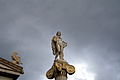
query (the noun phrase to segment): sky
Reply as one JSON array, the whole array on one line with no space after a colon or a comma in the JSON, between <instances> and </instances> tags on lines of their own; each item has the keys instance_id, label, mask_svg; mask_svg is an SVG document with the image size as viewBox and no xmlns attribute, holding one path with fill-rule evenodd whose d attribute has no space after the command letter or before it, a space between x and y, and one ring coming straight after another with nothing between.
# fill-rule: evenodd
<instances>
[{"instance_id":1,"label":"sky","mask_svg":"<svg viewBox=\"0 0 120 80\"><path fill-rule=\"evenodd\" d=\"M24 74L20 76L18 80L48 80L45 75L47 71L51 68L54 60L54 55L52 54L51 43L51 39L57 31L61 31L63 40L67 42L68 46L64 50L65 60L70 64L74 65L76 68L76 74L68 76L68 80L120 80L120 0L0 0L0 57L11 61L11 56L13 51L17 51L21 57L23 64Z\"/></svg>"}]
</instances>

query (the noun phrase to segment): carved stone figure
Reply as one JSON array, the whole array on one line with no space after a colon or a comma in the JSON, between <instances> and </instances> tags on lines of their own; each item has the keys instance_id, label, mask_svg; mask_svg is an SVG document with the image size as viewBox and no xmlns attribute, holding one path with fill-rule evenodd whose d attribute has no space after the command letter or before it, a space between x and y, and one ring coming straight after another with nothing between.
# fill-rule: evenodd
<instances>
[{"instance_id":1,"label":"carved stone figure","mask_svg":"<svg viewBox=\"0 0 120 80\"><path fill-rule=\"evenodd\" d=\"M48 79L53 79L54 78L56 80L67 80L67 74L71 75L75 73L75 67L74 66L69 64L69 63L64 60L64 52L63 54L64 49L67 45L67 43L62 40L61 36L61 32L58 31L55 36L54 35L51 41L52 48L53 54L54 56L55 54L55 59L53 64L51 68L47 71L46 76Z\"/></svg>"},{"instance_id":2,"label":"carved stone figure","mask_svg":"<svg viewBox=\"0 0 120 80\"><path fill-rule=\"evenodd\" d=\"M55 61L59 55L59 59L64 60L64 55L63 51L64 49L67 45L67 43L63 41L62 40L61 36L61 32L58 31L54 37L52 39L52 44L51 42L53 53L55 56Z\"/></svg>"},{"instance_id":3,"label":"carved stone figure","mask_svg":"<svg viewBox=\"0 0 120 80\"><path fill-rule=\"evenodd\" d=\"M12 57L11 55L12 61L13 63L18 65L21 64L22 64L21 61L20 57L16 55L18 55L18 53L17 52L13 52Z\"/></svg>"}]
</instances>

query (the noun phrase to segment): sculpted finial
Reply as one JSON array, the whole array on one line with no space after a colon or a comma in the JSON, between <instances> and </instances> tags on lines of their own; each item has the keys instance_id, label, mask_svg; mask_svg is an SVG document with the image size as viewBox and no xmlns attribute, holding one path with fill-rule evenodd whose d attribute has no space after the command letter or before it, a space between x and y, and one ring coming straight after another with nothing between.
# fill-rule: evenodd
<instances>
[{"instance_id":1,"label":"sculpted finial","mask_svg":"<svg viewBox=\"0 0 120 80\"><path fill-rule=\"evenodd\" d=\"M22 64L21 61L20 57L16 55L18 55L18 53L17 52L13 52L12 57L11 55L12 61L13 63L18 65L21 64Z\"/></svg>"}]
</instances>

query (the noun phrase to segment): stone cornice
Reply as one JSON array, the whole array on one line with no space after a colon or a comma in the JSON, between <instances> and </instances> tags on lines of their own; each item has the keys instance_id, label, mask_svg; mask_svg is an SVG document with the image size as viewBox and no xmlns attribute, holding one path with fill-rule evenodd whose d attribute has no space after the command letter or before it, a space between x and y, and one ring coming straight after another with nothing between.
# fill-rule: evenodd
<instances>
[{"instance_id":1,"label":"stone cornice","mask_svg":"<svg viewBox=\"0 0 120 80\"><path fill-rule=\"evenodd\" d=\"M19 73L19 74L23 74L24 72L23 73L23 68L22 67L11 62L2 58L0 58L0 64L6 67L1 67L1 69L4 69L6 71L7 70Z\"/></svg>"}]
</instances>

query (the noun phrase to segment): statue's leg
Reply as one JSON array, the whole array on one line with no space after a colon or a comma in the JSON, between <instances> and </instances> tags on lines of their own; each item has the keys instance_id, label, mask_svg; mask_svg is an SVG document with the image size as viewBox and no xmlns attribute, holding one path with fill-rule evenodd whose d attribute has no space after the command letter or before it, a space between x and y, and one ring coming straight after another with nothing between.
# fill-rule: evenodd
<instances>
[{"instance_id":1,"label":"statue's leg","mask_svg":"<svg viewBox=\"0 0 120 80\"><path fill-rule=\"evenodd\" d=\"M60 59L64 60L63 56L64 58L63 49L63 44L60 44L60 52L59 56L60 54Z\"/></svg>"},{"instance_id":2,"label":"statue's leg","mask_svg":"<svg viewBox=\"0 0 120 80\"><path fill-rule=\"evenodd\" d=\"M55 61L56 60L58 56L58 52L55 57Z\"/></svg>"},{"instance_id":3,"label":"statue's leg","mask_svg":"<svg viewBox=\"0 0 120 80\"><path fill-rule=\"evenodd\" d=\"M60 49L61 51L60 46L57 42L56 46L57 50L56 59L57 59L58 55L60 59Z\"/></svg>"},{"instance_id":4,"label":"statue's leg","mask_svg":"<svg viewBox=\"0 0 120 80\"><path fill-rule=\"evenodd\" d=\"M61 46L60 58L60 59L64 60L64 56L63 49Z\"/></svg>"},{"instance_id":5,"label":"statue's leg","mask_svg":"<svg viewBox=\"0 0 120 80\"><path fill-rule=\"evenodd\" d=\"M59 53L61 49L60 50L60 46L59 43L56 43L57 51Z\"/></svg>"},{"instance_id":6,"label":"statue's leg","mask_svg":"<svg viewBox=\"0 0 120 80\"><path fill-rule=\"evenodd\" d=\"M62 51L60 54L60 59L64 60L64 55Z\"/></svg>"},{"instance_id":7,"label":"statue's leg","mask_svg":"<svg viewBox=\"0 0 120 80\"><path fill-rule=\"evenodd\" d=\"M64 53L62 51L62 58L64 61Z\"/></svg>"}]
</instances>

